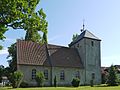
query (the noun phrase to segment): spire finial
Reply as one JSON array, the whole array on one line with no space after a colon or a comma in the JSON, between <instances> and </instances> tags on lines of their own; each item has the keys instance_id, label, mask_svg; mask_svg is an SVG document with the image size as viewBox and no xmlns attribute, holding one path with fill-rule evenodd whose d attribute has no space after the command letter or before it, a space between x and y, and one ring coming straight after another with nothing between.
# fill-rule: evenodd
<instances>
[{"instance_id":1,"label":"spire finial","mask_svg":"<svg viewBox=\"0 0 120 90\"><path fill-rule=\"evenodd\" d=\"M84 24L85 20L83 18L83 26L81 30L82 33L85 29L85 25Z\"/></svg>"}]
</instances>

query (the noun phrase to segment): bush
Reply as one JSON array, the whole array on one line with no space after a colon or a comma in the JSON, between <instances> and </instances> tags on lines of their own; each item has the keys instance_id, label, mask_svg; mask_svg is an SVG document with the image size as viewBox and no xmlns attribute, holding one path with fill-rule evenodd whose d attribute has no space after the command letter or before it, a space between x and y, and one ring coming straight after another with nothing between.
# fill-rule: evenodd
<instances>
[{"instance_id":1,"label":"bush","mask_svg":"<svg viewBox=\"0 0 120 90\"><path fill-rule=\"evenodd\" d=\"M72 86L77 87L78 87L80 83L80 79L78 78L73 78L72 83L71 81L72 85Z\"/></svg>"},{"instance_id":2,"label":"bush","mask_svg":"<svg viewBox=\"0 0 120 90\"><path fill-rule=\"evenodd\" d=\"M24 88L28 87L28 83L24 81L20 84L21 89L22 88Z\"/></svg>"},{"instance_id":3,"label":"bush","mask_svg":"<svg viewBox=\"0 0 120 90\"><path fill-rule=\"evenodd\" d=\"M95 80L92 80L94 79L90 80L90 86L93 87L94 86L93 81Z\"/></svg>"},{"instance_id":4,"label":"bush","mask_svg":"<svg viewBox=\"0 0 120 90\"><path fill-rule=\"evenodd\" d=\"M54 87L58 86L57 85L56 75L54 78Z\"/></svg>"},{"instance_id":5,"label":"bush","mask_svg":"<svg viewBox=\"0 0 120 90\"><path fill-rule=\"evenodd\" d=\"M36 78L35 79L39 87L40 85L42 87L43 86L44 78L44 74L41 72L37 72L36 74Z\"/></svg>"},{"instance_id":6,"label":"bush","mask_svg":"<svg viewBox=\"0 0 120 90\"><path fill-rule=\"evenodd\" d=\"M118 86L118 84L119 78L118 80L117 72L116 68L112 65L111 66L109 69L108 81L107 82L108 86Z\"/></svg>"},{"instance_id":7,"label":"bush","mask_svg":"<svg viewBox=\"0 0 120 90\"><path fill-rule=\"evenodd\" d=\"M23 73L19 71L17 71L11 74L9 79L10 79L11 84L13 88L15 88L19 87L23 77Z\"/></svg>"}]
</instances>

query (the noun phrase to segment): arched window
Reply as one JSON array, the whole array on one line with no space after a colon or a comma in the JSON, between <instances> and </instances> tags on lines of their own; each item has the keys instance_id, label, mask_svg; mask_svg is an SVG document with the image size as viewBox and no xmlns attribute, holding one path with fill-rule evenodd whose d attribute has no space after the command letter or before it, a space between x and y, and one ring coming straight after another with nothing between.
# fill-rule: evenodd
<instances>
[{"instance_id":1,"label":"arched window","mask_svg":"<svg viewBox=\"0 0 120 90\"><path fill-rule=\"evenodd\" d=\"M60 80L65 80L65 75L64 70L61 70L60 75Z\"/></svg>"},{"instance_id":2,"label":"arched window","mask_svg":"<svg viewBox=\"0 0 120 90\"><path fill-rule=\"evenodd\" d=\"M44 70L44 76L47 81L48 79L48 70Z\"/></svg>"},{"instance_id":3,"label":"arched window","mask_svg":"<svg viewBox=\"0 0 120 90\"><path fill-rule=\"evenodd\" d=\"M78 71L76 71L75 76L76 78L80 78L80 72Z\"/></svg>"},{"instance_id":4,"label":"arched window","mask_svg":"<svg viewBox=\"0 0 120 90\"><path fill-rule=\"evenodd\" d=\"M32 79L35 79L36 77L36 69L32 69Z\"/></svg>"}]
</instances>

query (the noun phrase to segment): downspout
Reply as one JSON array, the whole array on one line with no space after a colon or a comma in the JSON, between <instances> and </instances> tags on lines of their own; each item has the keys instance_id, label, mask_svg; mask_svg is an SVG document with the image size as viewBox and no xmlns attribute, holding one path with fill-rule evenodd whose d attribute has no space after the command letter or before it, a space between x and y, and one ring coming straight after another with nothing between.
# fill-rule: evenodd
<instances>
[{"instance_id":1,"label":"downspout","mask_svg":"<svg viewBox=\"0 0 120 90\"><path fill-rule=\"evenodd\" d=\"M49 44L45 43L46 50L48 61L50 65L50 86L52 86L52 65L49 53L48 49L49 50L47 45Z\"/></svg>"}]
</instances>

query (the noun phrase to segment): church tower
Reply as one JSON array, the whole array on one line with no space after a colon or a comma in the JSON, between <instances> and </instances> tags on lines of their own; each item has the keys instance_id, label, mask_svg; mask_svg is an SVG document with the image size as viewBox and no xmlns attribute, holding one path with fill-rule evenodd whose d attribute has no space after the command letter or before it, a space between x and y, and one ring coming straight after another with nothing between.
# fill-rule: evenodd
<instances>
[{"instance_id":1,"label":"church tower","mask_svg":"<svg viewBox=\"0 0 120 90\"><path fill-rule=\"evenodd\" d=\"M97 37L87 30L84 30L84 23L83 25L83 29L80 31L82 32L74 41L69 44L69 47L74 48L76 48L82 61L84 68L82 73L83 73L81 77L82 81L82 83L80 84L89 85L92 80L94 84L100 84L101 82L101 59L100 44L101 40Z\"/></svg>"}]
</instances>

